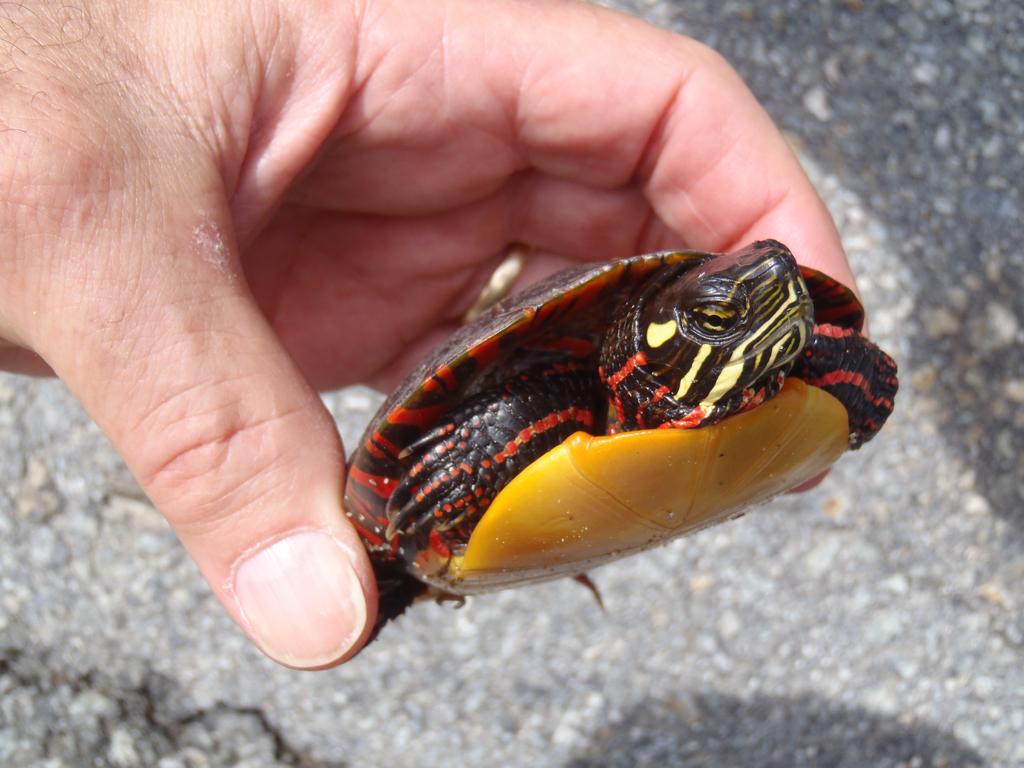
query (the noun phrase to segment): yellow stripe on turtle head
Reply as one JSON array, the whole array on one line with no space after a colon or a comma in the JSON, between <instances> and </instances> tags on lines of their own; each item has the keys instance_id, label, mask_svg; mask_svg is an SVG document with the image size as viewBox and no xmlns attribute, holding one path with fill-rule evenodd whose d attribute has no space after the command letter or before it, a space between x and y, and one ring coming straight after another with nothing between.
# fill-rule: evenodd
<instances>
[{"instance_id":1,"label":"yellow stripe on turtle head","mask_svg":"<svg viewBox=\"0 0 1024 768\"><path fill-rule=\"evenodd\" d=\"M677 400L682 400L694 383L712 349L711 345L702 343L690 367L686 373L681 379L675 396Z\"/></svg>"},{"instance_id":2,"label":"yellow stripe on turtle head","mask_svg":"<svg viewBox=\"0 0 1024 768\"><path fill-rule=\"evenodd\" d=\"M722 368L714 384L700 405L705 410L711 409L727 395L737 389L739 380L744 371L744 362L748 355L748 349L755 346L766 336L777 329L782 322L798 310L798 296L795 284L789 283L786 297L766 320L734 349L729 359ZM788 339L784 338L779 344L774 345L768 365L772 365L781 348Z\"/></svg>"},{"instance_id":3,"label":"yellow stripe on turtle head","mask_svg":"<svg viewBox=\"0 0 1024 768\"><path fill-rule=\"evenodd\" d=\"M648 325L646 333L646 340L649 347L654 348L658 348L664 344L675 335L677 324L675 320L671 320L661 323L653 322Z\"/></svg>"}]
</instances>

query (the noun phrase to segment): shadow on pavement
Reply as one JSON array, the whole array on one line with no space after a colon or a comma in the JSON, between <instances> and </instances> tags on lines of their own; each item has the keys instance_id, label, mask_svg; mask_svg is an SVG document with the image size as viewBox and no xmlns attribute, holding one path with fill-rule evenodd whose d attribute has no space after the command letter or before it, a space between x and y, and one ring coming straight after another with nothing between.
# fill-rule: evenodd
<instances>
[{"instance_id":1,"label":"shadow on pavement","mask_svg":"<svg viewBox=\"0 0 1024 768\"><path fill-rule=\"evenodd\" d=\"M585 751L566 764L565 768L663 768L682 768L740 766L747 768L796 768L803 766L842 768L955 768L968 768L985 765L981 756L953 736L927 724L888 717L857 708L849 708L812 696L793 698L759 696L747 701L714 692L665 700L652 699L628 712L622 720L598 727Z\"/></svg>"}]
</instances>

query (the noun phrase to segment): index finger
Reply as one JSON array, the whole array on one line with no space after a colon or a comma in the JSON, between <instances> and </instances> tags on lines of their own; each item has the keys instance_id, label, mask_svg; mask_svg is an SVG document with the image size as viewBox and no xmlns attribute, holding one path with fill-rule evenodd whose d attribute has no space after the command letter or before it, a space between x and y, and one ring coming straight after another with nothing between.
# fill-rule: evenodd
<instances>
[{"instance_id":1,"label":"index finger","mask_svg":"<svg viewBox=\"0 0 1024 768\"><path fill-rule=\"evenodd\" d=\"M347 107L327 156L340 163L314 185L341 210L415 214L453 209L497 194L512 177L529 173L579 185L596 195L641 194L657 220L652 226L698 249L727 250L763 236L786 241L800 260L852 285L853 280L832 219L776 126L726 60L702 44L617 13L583 3L457 2L373 7L360 28L361 63L354 75L354 99Z\"/></svg>"},{"instance_id":2,"label":"index finger","mask_svg":"<svg viewBox=\"0 0 1024 768\"><path fill-rule=\"evenodd\" d=\"M537 58L524 78L518 100L520 141L527 149L532 164L552 174L586 181L598 186L637 184L662 225L681 236L689 246L707 250L731 250L759 238L771 237L787 242L803 263L817 267L852 286L853 279L832 218L777 127L732 67L717 53L697 42L610 12L570 5L558 9L568 15L592 12L594 20L585 40L583 32L559 45L538 45L546 60ZM581 29L564 21L556 27ZM554 90L563 94L561 99L548 98Z\"/></svg>"}]
</instances>

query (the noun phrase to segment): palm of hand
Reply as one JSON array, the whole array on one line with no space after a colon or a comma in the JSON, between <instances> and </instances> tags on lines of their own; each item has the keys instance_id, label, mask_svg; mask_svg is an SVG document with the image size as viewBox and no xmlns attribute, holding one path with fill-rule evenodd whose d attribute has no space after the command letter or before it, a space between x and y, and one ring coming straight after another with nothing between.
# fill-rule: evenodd
<instances>
[{"instance_id":1,"label":"palm of hand","mask_svg":"<svg viewBox=\"0 0 1024 768\"><path fill-rule=\"evenodd\" d=\"M778 237L795 228L786 218L791 178L778 170L778 138L756 104L724 98L717 91L722 73L701 71L713 62L697 60L690 72L637 60L632 71L614 70L598 46L579 49L574 67L567 72L561 49L534 40L530 61L494 61L477 29L461 27L448 34L422 34L383 59L363 83L354 75L353 93L273 219L259 233L239 221L246 275L262 309L313 386L323 388L363 380L389 388L455 326L508 246L517 241L534 247L523 282L548 274L575 261L609 259L665 247L731 248L755 232ZM763 179L756 187L737 186L732 152L737 143L763 149L761 158L744 158ZM809 220L804 237L813 241L823 237ZM692 115L689 104L700 103L703 110ZM441 20L427 12L425 25Z\"/></svg>"}]
</instances>

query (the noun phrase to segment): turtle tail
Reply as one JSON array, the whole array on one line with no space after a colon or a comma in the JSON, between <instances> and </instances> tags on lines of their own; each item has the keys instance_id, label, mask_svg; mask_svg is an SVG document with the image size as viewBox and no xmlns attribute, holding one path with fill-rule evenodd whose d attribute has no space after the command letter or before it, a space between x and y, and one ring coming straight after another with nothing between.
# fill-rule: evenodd
<instances>
[{"instance_id":1,"label":"turtle tail","mask_svg":"<svg viewBox=\"0 0 1024 768\"><path fill-rule=\"evenodd\" d=\"M378 593L378 605L376 621L367 645L374 640L385 625L400 616L418 599L426 595L427 585L404 572L397 562L387 562L372 558Z\"/></svg>"},{"instance_id":2,"label":"turtle tail","mask_svg":"<svg viewBox=\"0 0 1024 768\"><path fill-rule=\"evenodd\" d=\"M847 410L850 430L849 443L852 449L858 448L873 437L882 427L892 411L898 386L896 363L892 358L858 331L852 328L829 324L814 325L813 334L795 364L791 375L803 379L806 383L823 389L838 399Z\"/></svg>"}]
</instances>

